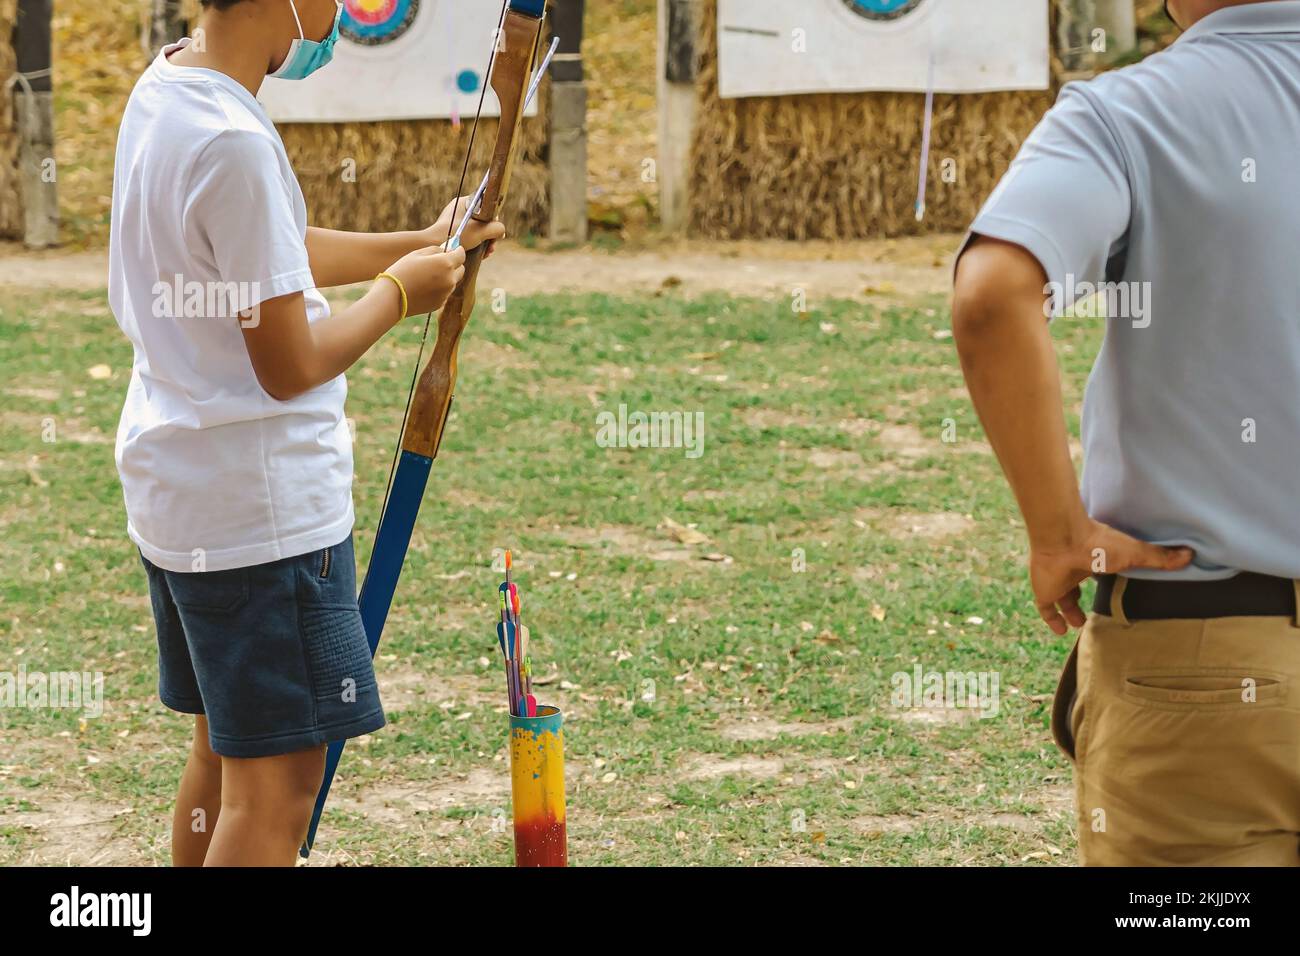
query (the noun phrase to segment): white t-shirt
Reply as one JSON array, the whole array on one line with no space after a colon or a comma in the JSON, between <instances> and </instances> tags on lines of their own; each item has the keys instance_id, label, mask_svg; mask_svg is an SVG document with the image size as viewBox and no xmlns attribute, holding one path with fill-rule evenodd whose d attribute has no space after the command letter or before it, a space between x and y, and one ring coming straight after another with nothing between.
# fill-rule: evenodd
<instances>
[{"instance_id":1,"label":"white t-shirt","mask_svg":"<svg viewBox=\"0 0 1300 956\"><path fill-rule=\"evenodd\" d=\"M187 41L166 48L136 84L124 113L117 145L110 244L109 301L117 321L135 348L132 375L117 434L116 459L124 490L129 535L151 562L172 571L222 570L264 563L335 545L353 528L351 442L343 411L347 387L343 376L289 401L276 401L259 385L244 343L238 312L275 297L304 291L309 323L328 316L328 305L314 286L305 245L306 205L278 133L255 98L232 78L215 71L173 65L165 58Z\"/></svg>"}]
</instances>

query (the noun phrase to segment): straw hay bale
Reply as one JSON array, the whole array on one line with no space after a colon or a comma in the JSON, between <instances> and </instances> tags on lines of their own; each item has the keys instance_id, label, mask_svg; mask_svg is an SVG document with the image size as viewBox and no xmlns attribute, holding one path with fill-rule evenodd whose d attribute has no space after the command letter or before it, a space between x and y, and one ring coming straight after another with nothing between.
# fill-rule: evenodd
<instances>
[{"instance_id":1,"label":"straw hay bale","mask_svg":"<svg viewBox=\"0 0 1300 956\"><path fill-rule=\"evenodd\" d=\"M23 217L17 166L18 138L15 126L12 93L0 96L0 238L22 238ZM16 55L12 42L17 10L17 0L0 0L0 89L4 91L16 68Z\"/></svg>"},{"instance_id":2,"label":"straw hay bale","mask_svg":"<svg viewBox=\"0 0 1300 956\"><path fill-rule=\"evenodd\" d=\"M312 224L362 231L383 231L428 226L451 198L459 180L471 123L466 121L457 133L446 120L417 122L328 124L281 124L280 129L303 188ZM145 0L68 0L55 5L54 67L58 102L56 154L59 164L60 199L66 236L73 244L103 241L107 236L117 126L127 97L154 52L144 49L151 5ZM521 149L504 215L512 236L539 231L549 217L549 172L546 165L549 83L544 83L539 94L540 114L525 119L520 136ZM466 190L476 188L495 136L496 120L486 120L480 125ZM5 189L14 163L3 154L12 137L0 135L0 234L4 233L10 190ZM8 29L4 29L4 11L16 9L16 0L0 0L0 73L12 68ZM194 24L200 11L197 0L186 0L182 13ZM355 161L355 182L346 181L343 162ZM0 103L0 131L9 105Z\"/></svg>"},{"instance_id":3,"label":"straw hay bale","mask_svg":"<svg viewBox=\"0 0 1300 956\"><path fill-rule=\"evenodd\" d=\"M55 147L62 232L65 245L77 246L107 238L110 211L114 155L121 114L131 90L151 58L144 41L149 5L145 0L55 0L53 23L53 76L55 91Z\"/></svg>"},{"instance_id":4,"label":"straw hay bale","mask_svg":"<svg viewBox=\"0 0 1300 956\"><path fill-rule=\"evenodd\" d=\"M693 149L695 159L690 200L690 224L694 234L719 239L761 238L810 239L891 237L965 229L1005 171L1027 135L1055 101L1055 91L936 96L926 219L920 224L915 219L925 100L924 94L821 94L724 100L719 97L715 2L708 2L702 22L699 110ZM957 182L945 183L941 177L941 163L956 160Z\"/></svg>"},{"instance_id":5,"label":"straw hay bale","mask_svg":"<svg viewBox=\"0 0 1300 956\"><path fill-rule=\"evenodd\" d=\"M282 124L279 128L305 196L315 226L363 231L390 231L424 227L431 223L455 194L474 122L468 117L457 130L446 120L364 123ZM546 160L549 83L544 83L538 95L539 115L525 118L518 136L519 150L502 219L513 236L541 232L549 216L549 171ZM499 123L494 117L481 120L463 192L473 192L486 170Z\"/></svg>"}]
</instances>

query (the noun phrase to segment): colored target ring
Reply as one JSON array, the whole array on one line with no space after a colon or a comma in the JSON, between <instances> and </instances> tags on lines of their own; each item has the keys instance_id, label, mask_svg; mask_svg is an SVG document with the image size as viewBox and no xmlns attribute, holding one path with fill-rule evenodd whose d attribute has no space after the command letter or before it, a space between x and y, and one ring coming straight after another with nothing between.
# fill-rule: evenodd
<instances>
[{"instance_id":1,"label":"colored target ring","mask_svg":"<svg viewBox=\"0 0 1300 956\"><path fill-rule=\"evenodd\" d=\"M419 12L420 0L346 0L339 33L352 42L365 46L378 46L393 42L407 32Z\"/></svg>"},{"instance_id":2,"label":"colored target ring","mask_svg":"<svg viewBox=\"0 0 1300 956\"><path fill-rule=\"evenodd\" d=\"M849 9L858 15L868 20L877 21L889 21L901 18L915 11L926 0L841 0Z\"/></svg>"}]
</instances>

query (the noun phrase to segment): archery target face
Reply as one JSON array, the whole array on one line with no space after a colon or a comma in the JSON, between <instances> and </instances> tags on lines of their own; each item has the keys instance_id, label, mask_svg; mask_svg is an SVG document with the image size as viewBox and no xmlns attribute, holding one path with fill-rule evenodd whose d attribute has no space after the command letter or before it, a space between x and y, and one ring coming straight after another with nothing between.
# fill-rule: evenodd
<instances>
[{"instance_id":1,"label":"archery target face","mask_svg":"<svg viewBox=\"0 0 1300 956\"><path fill-rule=\"evenodd\" d=\"M499 116L499 104L493 90L483 88L501 8L501 0L345 0L338 41L331 64L301 82L268 78L257 96L275 122L350 122L473 118L482 99L483 116ZM536 102L527 113L536 116Z\"/></svg>"},{"instance_id":2,"label":"archery target face","mask_svg":"<svg viewBox=\"0 0 1300 956\"><path fill-rule=\"evenodd\" d=\"M345 0L340 32L341 36L352 42L365 46L376 46L392 42L407 32L419 12L420 0Z\"/></svg>"},{"instance_id":3,"label":"archery target face","mask_svg":"<svg viewBox=\"0 0 1300 956\"><path fill-rule=\"evenodd\" d=\"M853 12L869 20L878 21L886 21L893 20L906 16L915 11L925 0L841 0Z\"/></svg>"},{"instance_id":4,"label":"archery target face","mask_svg":"<svg viewBox=\"0 0 1300 956\"><path fill-rule=\"evenodd\" d=\"M870 91L924 92L929 88L950 93L1047 88L1049 81L1049 0L800 0L718 0L719 93L723 98Z\"/></svg>"}]
</instances>

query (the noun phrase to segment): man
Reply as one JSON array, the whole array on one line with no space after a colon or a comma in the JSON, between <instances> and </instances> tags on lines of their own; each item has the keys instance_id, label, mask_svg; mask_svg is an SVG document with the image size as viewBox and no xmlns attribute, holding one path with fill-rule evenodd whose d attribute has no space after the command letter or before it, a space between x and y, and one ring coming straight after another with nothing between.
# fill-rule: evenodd
<instances>
[{"instance_id":1,"label":"man","mask_svg":"<svg viewBox=\"0 0 1300 956\"><path fill-rule=\"evenodd\" d=\"M357 600L353 548L352 449L344 411L345 371L405 316L440 309L464 273L465 249L503 236L501 223L474 224L454 253L441 250L452 229L453 207L426 230L372 236L308 228L307 206L278 134L255 97L267 75L301 81L330 62L343 10L337 0L205 0L194 36L162 51L135 87L123 115L116 156L109 275L111 309L135 349L132 375L118 431L117 453L130 534L144 561L157 628L161 699L168 708L194 716L194 738L174 810L172 855L175 865L293 865L321 782L327 743L373 732L385 723ZM318 289L374 279L369 292L335 315Z\"/></svg>"},{"instance_id":2,"label":"man","mask_svg":"<svg viewBox=\"0 0 1300 956\"><path fill-rule=\"evenodd\" d=\"M1062 676L1052 719L1056 740L1074 762L1081 859L1091 865L1300 865L1300 511L1293 494L1300 472L1300 196L1294 177L1300 146L1300 3L1293 0L1169 0L1169 14L1185 32L1172 47L1138 65L1065 88L977 219L957 267L953 333L972 398L1026 520L1031 582L1039 612L1056 635L1084 628ZM1069 458L1058 371L1045 320L1100 287L1112 308L1084 404L1082 491ZM1091 573L1099 579L1091 616L1080 610L1080 584Z\"/></svg>"}]
</instances>

